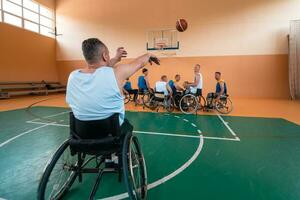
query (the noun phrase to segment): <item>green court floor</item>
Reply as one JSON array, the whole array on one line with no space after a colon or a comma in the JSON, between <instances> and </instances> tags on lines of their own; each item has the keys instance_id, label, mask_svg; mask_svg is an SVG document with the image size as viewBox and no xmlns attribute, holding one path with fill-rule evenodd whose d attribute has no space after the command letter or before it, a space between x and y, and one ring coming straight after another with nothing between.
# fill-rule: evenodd
<instances>
[{"instance_id":1,"label":"green court floor","mask_svg":"<svg viewBox=\"0 0 300 200\"><path fill-rule=\"evenodd\" d=\"M209 200L228 199L232 200L249 199L263 200L267 199L278 200L300 200L300 126L283 119L259 118L242 117L189 115L139 112L127 112L126 116L134 126L135 132L139 139L145 156L148 171L149 185L148 199L158 200L163 199L205 199ZM33 107L30 114L24 109L4 112L0 112L0 199L36 199L37 186L46 163L59 145L68 138L68 109L51 107ZM122 194L126 191L122 183L118 183L116 175L105 175L97 194L97 199L118 199L118 195ZM85 175L82 184L76 182L65 199L87 199L91 188L94 182L95 175Z\"/></svg>"}]
</instances>

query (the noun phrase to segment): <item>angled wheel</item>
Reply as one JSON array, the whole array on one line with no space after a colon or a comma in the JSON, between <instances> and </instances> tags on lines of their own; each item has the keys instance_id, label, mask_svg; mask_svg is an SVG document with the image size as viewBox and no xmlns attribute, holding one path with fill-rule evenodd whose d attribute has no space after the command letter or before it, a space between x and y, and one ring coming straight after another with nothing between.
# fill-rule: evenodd
<instances>
[{"instance_id":1,"label":"angled wheel","mask_svg":"<svg viewBox=\"0 0 300 200\"><path fill-rule=\"evenodd\" d=\"M233 109L232 100L231 102L230 98L226 97L228 98L221 98L217 103L216 101L216 106L215 106L217 111L222 114L229 114Z\"/></svg>"},{"instance_id":2,"label":"angled wheel","mask_svg":"<svg viewBox=\"0 0 300 200\"><path fill-rule=\"evenodd\" d=\"M150 107L149 103L151 99L154 95L152 93L148 92L146 92L142 97L142 102L145 107L150 108Z\"/></svg>"},{"instance_id":3,"label":"angled wheel","mask_svg":"<svg viewBox=\"0 0 300 200\"><path fill-rule=\"evenodd\" d=\"M48 199L52 200L61 199L68 191L76 179L76 175L75 170L77 166L77 156L71 156L69 145L69 141L67 140L59 147L51 159L48 163L45 169L42 177L39 184L38 191L38 200L48 200Z\"/></svg>"},{"instance_id":4,"label":"angled wheel","mask_svg":"<svg viewBox=\"0 0 300 200\"><path fill-rule=\"evenodd\" d=\"M166 110L171 113L172 112L174 111L175 107L175 102L173 98L171 97L165 100L165 102L166 105L165 106Z\"/></svg>"},{"instance_id":5,"label":"angled wheel","mask_svg":"<svg viewBox=\"0 0 300 200\"><path fill-rule=\"evenodd\" d=\"M122 157L123 171L125 183L128 193L130 199L135 200L143 200L147 198L147 175L146 166L143 154L140 147L137 137L133 136L131 135L133 134L127 134L125 137L123 145Z\"/></svg>"},{"instance_id":6,"label":"angled wheel","mask_svg":"<svg viewBox=\"0 0 300 200\"><path fill-rule=\"evenodd\" d=\"M181 112L185 113L186 114L192 114L196 112L198 108L198 106L199 104L196 96L191 94L187 94L185 95L181 98L181 99L179 103L179 105Z\"/></svg>"},{"instance_id":7,"label":"angled wheel","mask_svg":"<svg viewBox=\"0 0 300 200\"><path fill-rule=\"evenodd\" d=\"M206 101L205 99L202 95L198 97L198 101L199 105L198 106L198 110L204 110L205 109Z\"/></svg>"},{"instance_id":8,"label":"angled wheel","mask_svg":"<svg viewBox=\"0 0 300 200\"><path fill-rule=\"evenodd\" d=\"M124 94L124 103L126 104L130 102L131 100L131 95L129 94Z\"/></svg>"},{"instance_id":9,"label":"angled wheel","mask_svg":"<svg viewBox=\"0 0 300 200\"><path fill-rule=\"evenodd\" d=\"M147 107L151 109L151 110L155 110L158 106L158 102L155 100L155 96L152 96L147 104Z\"/></svg>"}]
</instances>

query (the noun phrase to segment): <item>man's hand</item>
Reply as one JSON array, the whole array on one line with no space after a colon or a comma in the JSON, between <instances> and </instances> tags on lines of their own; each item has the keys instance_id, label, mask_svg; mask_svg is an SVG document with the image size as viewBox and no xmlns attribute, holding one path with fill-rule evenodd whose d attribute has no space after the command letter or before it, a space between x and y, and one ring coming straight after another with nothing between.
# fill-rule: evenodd
<instances>
[{"instance_id":1,"label":"man's hand","mask_svg":"<svg viewBox=\"0 0 300 200\"><path fill-rule=\"evenodd\" d=\"M127 57L127 53L125 49L123 48L125 47L119 47L117 50L115 58L118 62L121 61L122 58Z\"/></svg>"},{"instance_id":2,"label":"man's hand","mask_svg":"<svg viewBox=\"0 0 300 200\"><path fill-rule=\"evenodd\" d=\"M149 61L150 65L152 65L152 61L153 62L158 65L160 65L160 60L155 56L154 55L150 55Z\"/></svg>"},{"instance_id":3,"label":"man's hand","mask_svg":"<svg viewBox=\"0 0 300 200\"><path fill-rule=\"evenodd\" d=\"M125 49L122 47L120 47L117 49L116 56L110 60L110 66L112 66L112 67L117 64L117 63L121 61L122 58L127 57L127 53Z\"/></svg>"}]
</instances>

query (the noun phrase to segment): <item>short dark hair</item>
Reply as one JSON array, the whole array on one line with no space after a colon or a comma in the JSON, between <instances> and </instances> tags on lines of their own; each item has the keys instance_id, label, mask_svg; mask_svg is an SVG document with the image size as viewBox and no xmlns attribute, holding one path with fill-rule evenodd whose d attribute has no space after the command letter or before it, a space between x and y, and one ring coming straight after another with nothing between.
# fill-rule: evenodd
<instances>
[{"instance_id":1,"label":"short dark hair","mask_svg":"<svg viewBox=\"0 0 300 200\"><path fill-rule=\"evenodd\" d=\"M84 40L82 43L82 50L84 57L87 62L87 63L91 64L99 62L100 57L103 52L103 51L106 47L106 45L98 39L96 38L91 38Z\"/></svg>"},{"instance_id":2,"label":"short dark hair","mask_svg":"<svg viewBox=\"0 0 300 200\"><path fill-rule=\"evenodd\" d=\"M217 74L221 75L221 72L217 72L219 71L215 72L215 74Z\"/></svg>"},{"instance_id":3,"label":"short dark hair","mask_svg":"<svg viewBox=\"0 0 300 200\"><path fill-rule=\"evenodd\" d=\"M146 69L145 67L142 71L142 73L144 73L148 71L147 67Z\"/></svg>"},{"instance_id":4,"label":"short dark hair","mask_svg":"<svg viewBox=\"0 0 300 200\"><path fill-rule=\"evenodd\" d=\"M176 73L175 78L180 77L180 74L177 74Z\"/></svg>"},{"instance_id":5,"label":"short dark hair","mask_svg":"<svg viewBox=\"0 0 300 200\"><path fill-rule=\"evenodd\" d=\"M162 81L165 77L166 78L168 77L166 75L162 75L161 78Z\"/></svg>"}]
</instances>

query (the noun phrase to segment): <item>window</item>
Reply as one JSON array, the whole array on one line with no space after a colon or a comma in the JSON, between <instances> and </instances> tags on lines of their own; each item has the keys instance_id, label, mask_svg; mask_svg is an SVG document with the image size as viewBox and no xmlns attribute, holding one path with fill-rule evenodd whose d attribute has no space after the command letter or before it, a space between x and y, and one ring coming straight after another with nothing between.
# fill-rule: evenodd
<instances>
[{"instance_id":1,"label":"window","mask_svg":"<svg viewBox=\"0 0 300 200\"><path fill-rule=\"evenodd\" d=\"M54 33L55 31L55 18L54 11L43 6L33 0L0 0L0 22L4 22L13 25L35 32L51 37L55 37Z\"/></svg>"},{"instance_id":2,"label":"window","mask_svg":"<svg viewBox=\"0 0 300 200\"><path fill-rule=\"evenodd\" d=\"M2 0L0 0L0 22L2 22Z\"/></svg>"},{"instance_id":3,"label":"window","mask_svg":"<svg viewBox=\"0 0 300 200\"><path fill-rule=\"evenodd\" d=\"M36 3L30 0L23 0L23 7L29 10L33 11L37 13L39 12L39 5Z\"/></svg>"},{"instance_id":4,"label":"window","mask_svg":"<svg viewBox=\"0 0 300 200\"><path fill-rule=\"evenodd\" d=\"M49 37L53 36L53 30L49 28L42 26L40 26L40 33L46 36L50 36Z\"/></svg>"},{"instance_id":5,"label":"window","mask_svg":"<svg viewBox=\"0 0 300 200\"><path fill-rule=\"evenodd\" d=\"M24 20L24 28L31 31L36 32L38 33L39 31L39 25L35 23L29 22L31 21Z\"/></svg>"},{"instance_id":6,"label":"window","mask_svg":"<svg viewBox=\"0 0 300 200\"><path fill-rule=\"evenodd\" d=\"M9 14L4 12L4 22L20 27L22 27L22 19L13 15Z\"/></svg>"},{"instance_id":7,"label":"window","mask_svg":"<svg viewBox=\"0 0 300 200\"><path fill-rule=\"evenodd\" d=\"M54 17L54 13L50 10L42 6L40 6L40 14L48 18L53 19Z\"/></svg>"},{"instance_id":8,"label":"window","mask_svg":"<svg viewBox=\"0 0 300 200\"><path fill-rule=\"evenodd\" d=\"M7 0L3 0L3 10L9 13L11 13L18 16L22 17L22 7L20 5L10 2L12 1Z\"/></svg>"},{"instance_id":9,"label":"window","mask_svg":"<svg viewBox=\"0 0 300 200\"><path fill-rule=\"evenodd\" d=\"M26 9L23 9L23 15L24 19L30 20L30 21L34 22L39 23L39 17L38 13L33 12Z\"/></svg>"}]
</instances>

